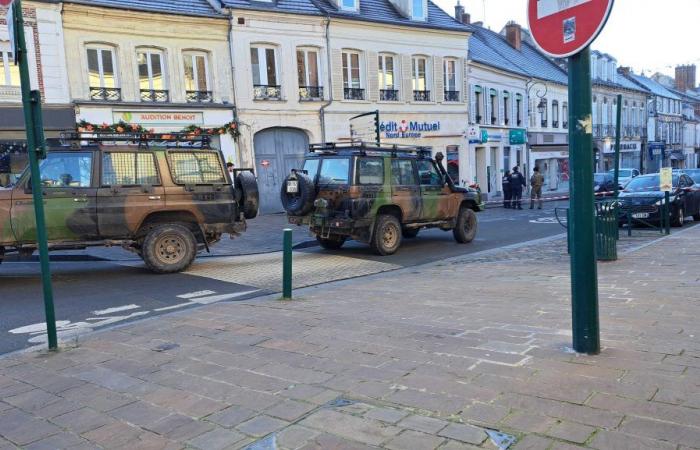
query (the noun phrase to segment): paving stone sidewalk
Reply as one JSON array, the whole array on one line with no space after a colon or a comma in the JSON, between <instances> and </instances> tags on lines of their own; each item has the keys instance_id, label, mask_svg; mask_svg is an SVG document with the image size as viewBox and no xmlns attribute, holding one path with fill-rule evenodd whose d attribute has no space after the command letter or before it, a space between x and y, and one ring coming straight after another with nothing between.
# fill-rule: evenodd
<instances>
[{"instance_id":1,"label":"paving stone sidewalk","mask_svg":"<svg viewBox=\"0 0 700 450\"><path fill-rule=\"evenodd\" d=\"M518 440L510 449L700 449L700 227L694 227L637 250L630 244L618 262L599 264L601 321L603 352L596 356L577 355L571 352L568 259L562 239L489 257L482 255L316 287L297 292L298 299L287 303L272 299L211 305L98 333L57 354L32 353L0 358L0 449L109 448L147 448L354 449L359 448L436 449L506 448L511 437Z\"/></svg>"}]
</instances>

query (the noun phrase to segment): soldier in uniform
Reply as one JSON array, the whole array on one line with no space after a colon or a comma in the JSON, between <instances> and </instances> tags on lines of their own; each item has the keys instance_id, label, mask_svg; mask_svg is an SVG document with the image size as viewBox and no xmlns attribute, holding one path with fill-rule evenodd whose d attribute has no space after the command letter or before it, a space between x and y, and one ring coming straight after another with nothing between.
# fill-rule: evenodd
<instances>
[{"instance_id":1,"label":"soldier in uniform","mask_svg":"<svg viewBox=\"0 0 700 450\"><path fill-rule=\"evenodd\" d=\"M542 209L543 204L542 195L542 187L544 183L544 179L543 175L539 172L539 167L535 166L533 170L533 174L530 179L531 189L531 198L530 209L534 209L535 201L537 198L538 205L538 209Z\"/></svg>"},{"instance_id":2,"label":"soldier in uniform","mask_svg":"<svg viewBox=\"0 0 700 450\"><path fill-rule=\"evenodd\" d=\"M515 166L512 173L510 177L510 185L512 196L512 200L511 204L513 209L523 209L521 203L523 189L526 185L525 177L519 172L518 166Z\"/></svg>"},{"instance_id":3,"label":"soldier in uniform","mask_svg":"<svg viewBox=\"0 0 700 450\"><path fill-rule=\"evenodd\" d=\"M511 208L511 201L512 193L510 185L510 178L511 174L510 170L506 170L506 171L502 179L502 187L504 199L504 208Z\"/></svg>"}]
</instances>

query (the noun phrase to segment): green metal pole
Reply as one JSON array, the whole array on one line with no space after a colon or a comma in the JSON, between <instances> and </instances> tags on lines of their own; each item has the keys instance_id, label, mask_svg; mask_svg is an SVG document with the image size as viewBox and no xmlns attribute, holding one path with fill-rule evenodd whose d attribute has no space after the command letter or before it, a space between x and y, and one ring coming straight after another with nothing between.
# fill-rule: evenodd
<instances>
[{"instance_id":1,"label":"green metal pole","mask_svg":"<svg viewBox=\"0 0 700 450\"><path fill-rule=\"evenodd\" d=\"M617 108L616 115L617 119L616 126L615 152L614 171L614 197L618 199L619 189L619 181L620 159L620 151L621 129L621 121L622 95L618 93L617 100Z\"/></svg>"},{"instance_id":2,"label":"green metal pole","mask_svg":"<svg viewBox=\"0 0 700 450\"><path fill-rule=\"evenodd\" d=\"M570 198L571 269L573 347L578 353L596 354L600 352L598 301L598 286L595 247L595 237L593 175L592 104L592 93L590 67L590 47L569 58L569 145L571 177Z\"/></svg>"},{"instance_id":3,"label":"green metal pole","mask_svg":"<svg viewBox=\"0 0 700 450\"><path fill-rule=\"evenodd\" d=\"M41 99L38 91L31 91L29 69L22 11L21 0L16 0L13 5L13 11L14 25L21 84L27 142L31 179L31 184L36 220L36 231L42 277L42 281L49 350L57 350L58 346L54 305L48 249L48 241L43 204L43 193L39 169L39 154L45 155L43 128L41 130Z\"/></svg>"},{"instance_id":4,"label":"green metal pole","mask_svg":"<svg viewBox=\"0 0 700 450\"><path fill-rule=\"evenodd\" d=\"M292 229L286 228L288 229L284 229L283 252L283 299L292 299Z\"/></svg>"},{"instance_id":5,"label":"green metal pole","mask_svg":"<svg viewBox=\"0 0 700 450\"><path fill-rule=\"evenodd\" d=\"M665 220L665 231L666 235L670 235L670 223L671 219L670 216L671 214L670 195L669 191L665 191L664 199L665 207L665 215L664 213Z\"/></svg>"}]
</instances>

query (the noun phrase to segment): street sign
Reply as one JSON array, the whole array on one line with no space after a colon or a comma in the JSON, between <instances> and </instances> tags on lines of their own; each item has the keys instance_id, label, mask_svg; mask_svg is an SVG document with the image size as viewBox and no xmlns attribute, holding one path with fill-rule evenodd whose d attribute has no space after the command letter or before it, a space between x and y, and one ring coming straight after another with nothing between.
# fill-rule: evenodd
<instances>
[{"instance_id":1,"label":"street sign","mask_svg":"<svg viewBox=\"0 0 700 450\"><path fill-rule=\"evenodd\" d=\"M672 189L672 167L664 167L660 169L660 190L663 191L670 192Z\"/></svg>"},{"instance_id":2,"label":"street sign","mask_svg":"<svg viewBox=\"0 0 700 450\"><path fill-rule=\"evenodd\" d=\"M530 31L535 42L542 51L552 57L566 57L576 54L589 45L597 36L605 25L613 5L613 0L528 0L528 19Z\"/></svg>"},{"instance_id":3,"label":"street sign","mask_svg":"<svg viewBox=\"0 0 700 450\"><path fill-rule=\"evenodd\" d=\"M467 130L467 136L469 145L470 144L480 144L481 142L481 132L479 127L477 126L469 126Z\"/></svg>"},{"instance_id":4,"label":"street sign","mask_svg":"<svg viewBox=\"0 0 700 450\"><path fill-rule=\"evenodd\" d=\"M12 4L14 0L0 0L0 6L4 7L8 7Z\"/></svg>"}]
</instances>

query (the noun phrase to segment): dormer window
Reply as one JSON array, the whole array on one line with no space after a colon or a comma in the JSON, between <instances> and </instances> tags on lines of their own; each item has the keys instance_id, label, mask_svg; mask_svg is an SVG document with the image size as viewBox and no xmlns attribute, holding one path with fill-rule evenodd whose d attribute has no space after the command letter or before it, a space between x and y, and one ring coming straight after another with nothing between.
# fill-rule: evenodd
<instances>
[{"instance_id":1,"label":"dormer window","mask_svg":"<svg viewBox=\"0 0 700 450\"><path fill-rule=\"evenodd\" d=\"M348 11L352 11L357 12L359 9L359 0L338 0L338 6L343 10Z\"/></svg>"},{"instance_id":2,"label":"dormer window","mask_svg":"<svg viewBox=\"0 0 700 450\"><path fill-rule=\"evenodd\" d=\"M425 0L412 0L411 6L412 6L411 16L412 20L426 20L426 10L427 6Z\"/></svg>"}]
</instances>

